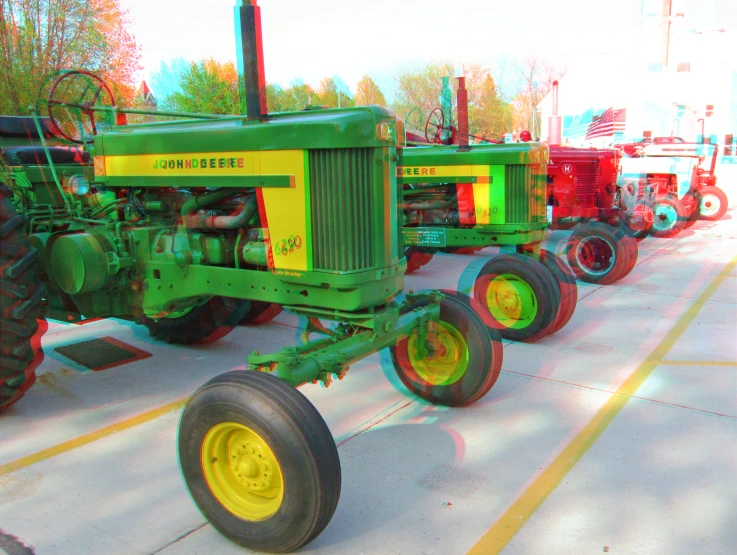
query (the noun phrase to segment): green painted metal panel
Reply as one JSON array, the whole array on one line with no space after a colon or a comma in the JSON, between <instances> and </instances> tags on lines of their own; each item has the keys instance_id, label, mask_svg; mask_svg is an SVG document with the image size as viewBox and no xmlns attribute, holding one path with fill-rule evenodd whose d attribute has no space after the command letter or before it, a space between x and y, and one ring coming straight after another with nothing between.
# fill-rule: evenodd
<instances>
[{"instance_id":1,"label":"green painted metal panel","mask_svg":"<svg viewBox=\"0 0 737 555\"><path fill-rule=\"evenodd\" d=\"M375 106L344 109L270 114L265 121L249 121L241 116L225 117L213 120L191 120L118 126L95 137L95 156L115 156L145 154L173 154L205 151L209 152L252 151L295 149L349 148L388 145L377 135L377 125L390 120L391 116L388 110Z\"/></svg>"}]
</instances>

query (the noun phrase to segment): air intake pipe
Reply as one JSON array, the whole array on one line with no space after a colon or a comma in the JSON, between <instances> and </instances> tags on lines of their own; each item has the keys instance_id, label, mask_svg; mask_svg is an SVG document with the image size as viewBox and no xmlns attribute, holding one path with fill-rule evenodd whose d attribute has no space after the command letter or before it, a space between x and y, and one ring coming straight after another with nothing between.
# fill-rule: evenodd
<instances>
[{"instance_id":1,"label":"air intake pipe","mask_svg":"<svg viewBox=\"0 0 737 555\"><path fill-rule=\"evenodd\" d=\"M561 144L562 133L561 118L558 114L558 82L557 80L553 82L552 96L553 94L553 113L549 119L548 142L547 140L548 145L556 146Z\"/></svg>"}]
</instances>

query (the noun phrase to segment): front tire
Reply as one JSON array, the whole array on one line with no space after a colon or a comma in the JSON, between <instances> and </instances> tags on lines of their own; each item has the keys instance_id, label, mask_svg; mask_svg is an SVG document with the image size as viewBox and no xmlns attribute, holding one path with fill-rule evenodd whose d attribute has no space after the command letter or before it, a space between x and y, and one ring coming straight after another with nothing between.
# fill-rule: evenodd
<instances>
[{"instance_id":1,"label":"front tire","mask_svg":"<svg viewBox=\"0 0 737 555\"><path fill-rule=\"evenodd\" d=\"M504 339L532 342L542 337L541 333L549 327L556 317L560 307L560 293L555 280L548 269L538 261L527 256L502 254L494 257L480 270L474 285L474 296L483 309L483 317L488 326L497 330Z\"/></svg>"},{"instance_id":2,"label":"front tire","mask_svg":"<svg viewBox=\"0 0 737 555\"><path fill-rule=\"evenodd\" d=\"M319 413L303 394L272 375L253 371L237 371L223 374L212 379L196 392L182 413L178 434L178 452L183 477L194 502L210 523L221 533L232 541L251 550L278 553L293 551L313 541L330 522L338 503L341 487L340 459L333 437Z\"/></svg>"},{"instance_id":3,"label":"front tire","mask_svg":"<svg viewBox=\"0 0 737 555\"><path fill-rule=\"evenodd\" d=\"M652 237L667 238L675 236L684 228L686 219L686 213L683 204L676 198L672 196L658 198L656 205L651 233Z\"/></svg>"},{"instance_id":4,"label":"front tire","mask_svg":"<svg viewBox=\"0 0 737 555\"><path fill-rule=\"evenodd\" d=\"M577 293L578 289L576 282L576 277L568 265L552 252L545 249L541 249L540 254L540 260L550 272L557 281L561 299L560 308L554 320L545 331L547 335L555 333L565 326L574 314L577 304L578 297Z\"/></svg>"},{"instance_id":5,"label":"front tire","mask_svg":"<svg viewBox=\"0 0 737 555\"><path fill-rule=\"evenodd\" d=\"M17 213L12 202L10 189L0 182L0 409L6 408L18 401L36 381L35 369L43 362L44 355L41 346L41 339L48 326L43 316L42 301L46 291L45 285L40 281L37 267L38 251L31 247L27 236L22 229L25 218Z\"/></svg>"},{"instance_id":6,"label":"front tire","mask_svg":"<svg viewBox=\"0 0 737 555\"><path fill-rule=\"evenodd\" d=\"M726 195L723 190L715 186L705 186L702 192L701 204L699 208L700 216L703 219L712 221L721 219L726 213L728 206L728 200Z\"/></svg>"},{"instance_id":7,"label":"front tire","mask_svg":"<svg viewBox=\"0 0 737 555\"><path fill-rule=\"evenodd\" d=\"M462 406L470 404L483 397L492 387L498 378L501 369L503 354L501 339L498 332L488 329L468 298L458 293L449 293L440 303L440 319L437 325L437 341L429 349L424 358L419 355L419 336L417 330L390 348L391 359L400 380L413 393L425 400L434 404L449 406Z\"/></svg>"},{"instance_id":8,"label":"front tire","mask_svg":"<svg viewBox=\"0 0 737 555\"><path fill-rule=\"evenodd\" d=\"M202 305L195 307L185 314L175 318L162 318L155 320L145 317L142 322L148 329L151 337L158 338L170 343L186 345L210 343L223 337L232 331L242 320L251 305L249 301L226 297L214 296Z\"/></svg>"},{"instance_id":9,"label":"front tire","mask_svg":"<svg viewBox=\"0 0 737 555\"><path fill-rule=\"evenodd\" d=\"M590 222L576 228L570 238L566 248L567 258L569 265L578 279L588 283L603 285L619 280L627 266L627 248L624 242L625 234L605 224L598 222Z\"/></svg>"}]
</instances>

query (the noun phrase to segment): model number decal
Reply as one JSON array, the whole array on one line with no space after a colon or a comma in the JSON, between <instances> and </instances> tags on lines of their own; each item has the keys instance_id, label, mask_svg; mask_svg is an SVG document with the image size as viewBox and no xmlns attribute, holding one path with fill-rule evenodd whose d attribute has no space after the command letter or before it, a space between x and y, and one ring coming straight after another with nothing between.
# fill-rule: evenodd
<instances>
[{"instance_id":1,"label":"model number decal","mask_svg":"<svg viewBox=\"0 0 737 555\"><path fill-rule=\"evenodd\" d=\"M295 252L295 250L301 249L303 244L302 238L298 235L293 235L288 238L276 242L274 249L274 254L277 256L287 256L291 253Z\"/></svg>"},{"instance_id":2,"label":"model number decal","mask_svg":"<svg viewBox=\"0 0 737 555\"><path fill-rule=\"evenodd\" d=\"M486 216L495 215L499 212L497 207L492 207L484 209L480 208L476 208L475 212L477 216Z\"/></svg>"}]
</instances>

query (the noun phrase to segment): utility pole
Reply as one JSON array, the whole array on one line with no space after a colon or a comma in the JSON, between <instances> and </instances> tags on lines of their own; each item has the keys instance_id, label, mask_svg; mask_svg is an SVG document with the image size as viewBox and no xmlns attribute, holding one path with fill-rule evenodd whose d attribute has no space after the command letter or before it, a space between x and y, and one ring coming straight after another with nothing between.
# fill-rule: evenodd
<instances>
[{"instance_id":1,"label":"utility pole","mask_svg":"<svg viewBox=\"0 0 737 555\"><path fill-rule=\"evenodd\" d=\"M661 34L661 63L666 71L669 63L669 52L670 34L671 24L672 0L663 0L663 12L662 10L663 24Z\"/></svg>"}]
</instances>

